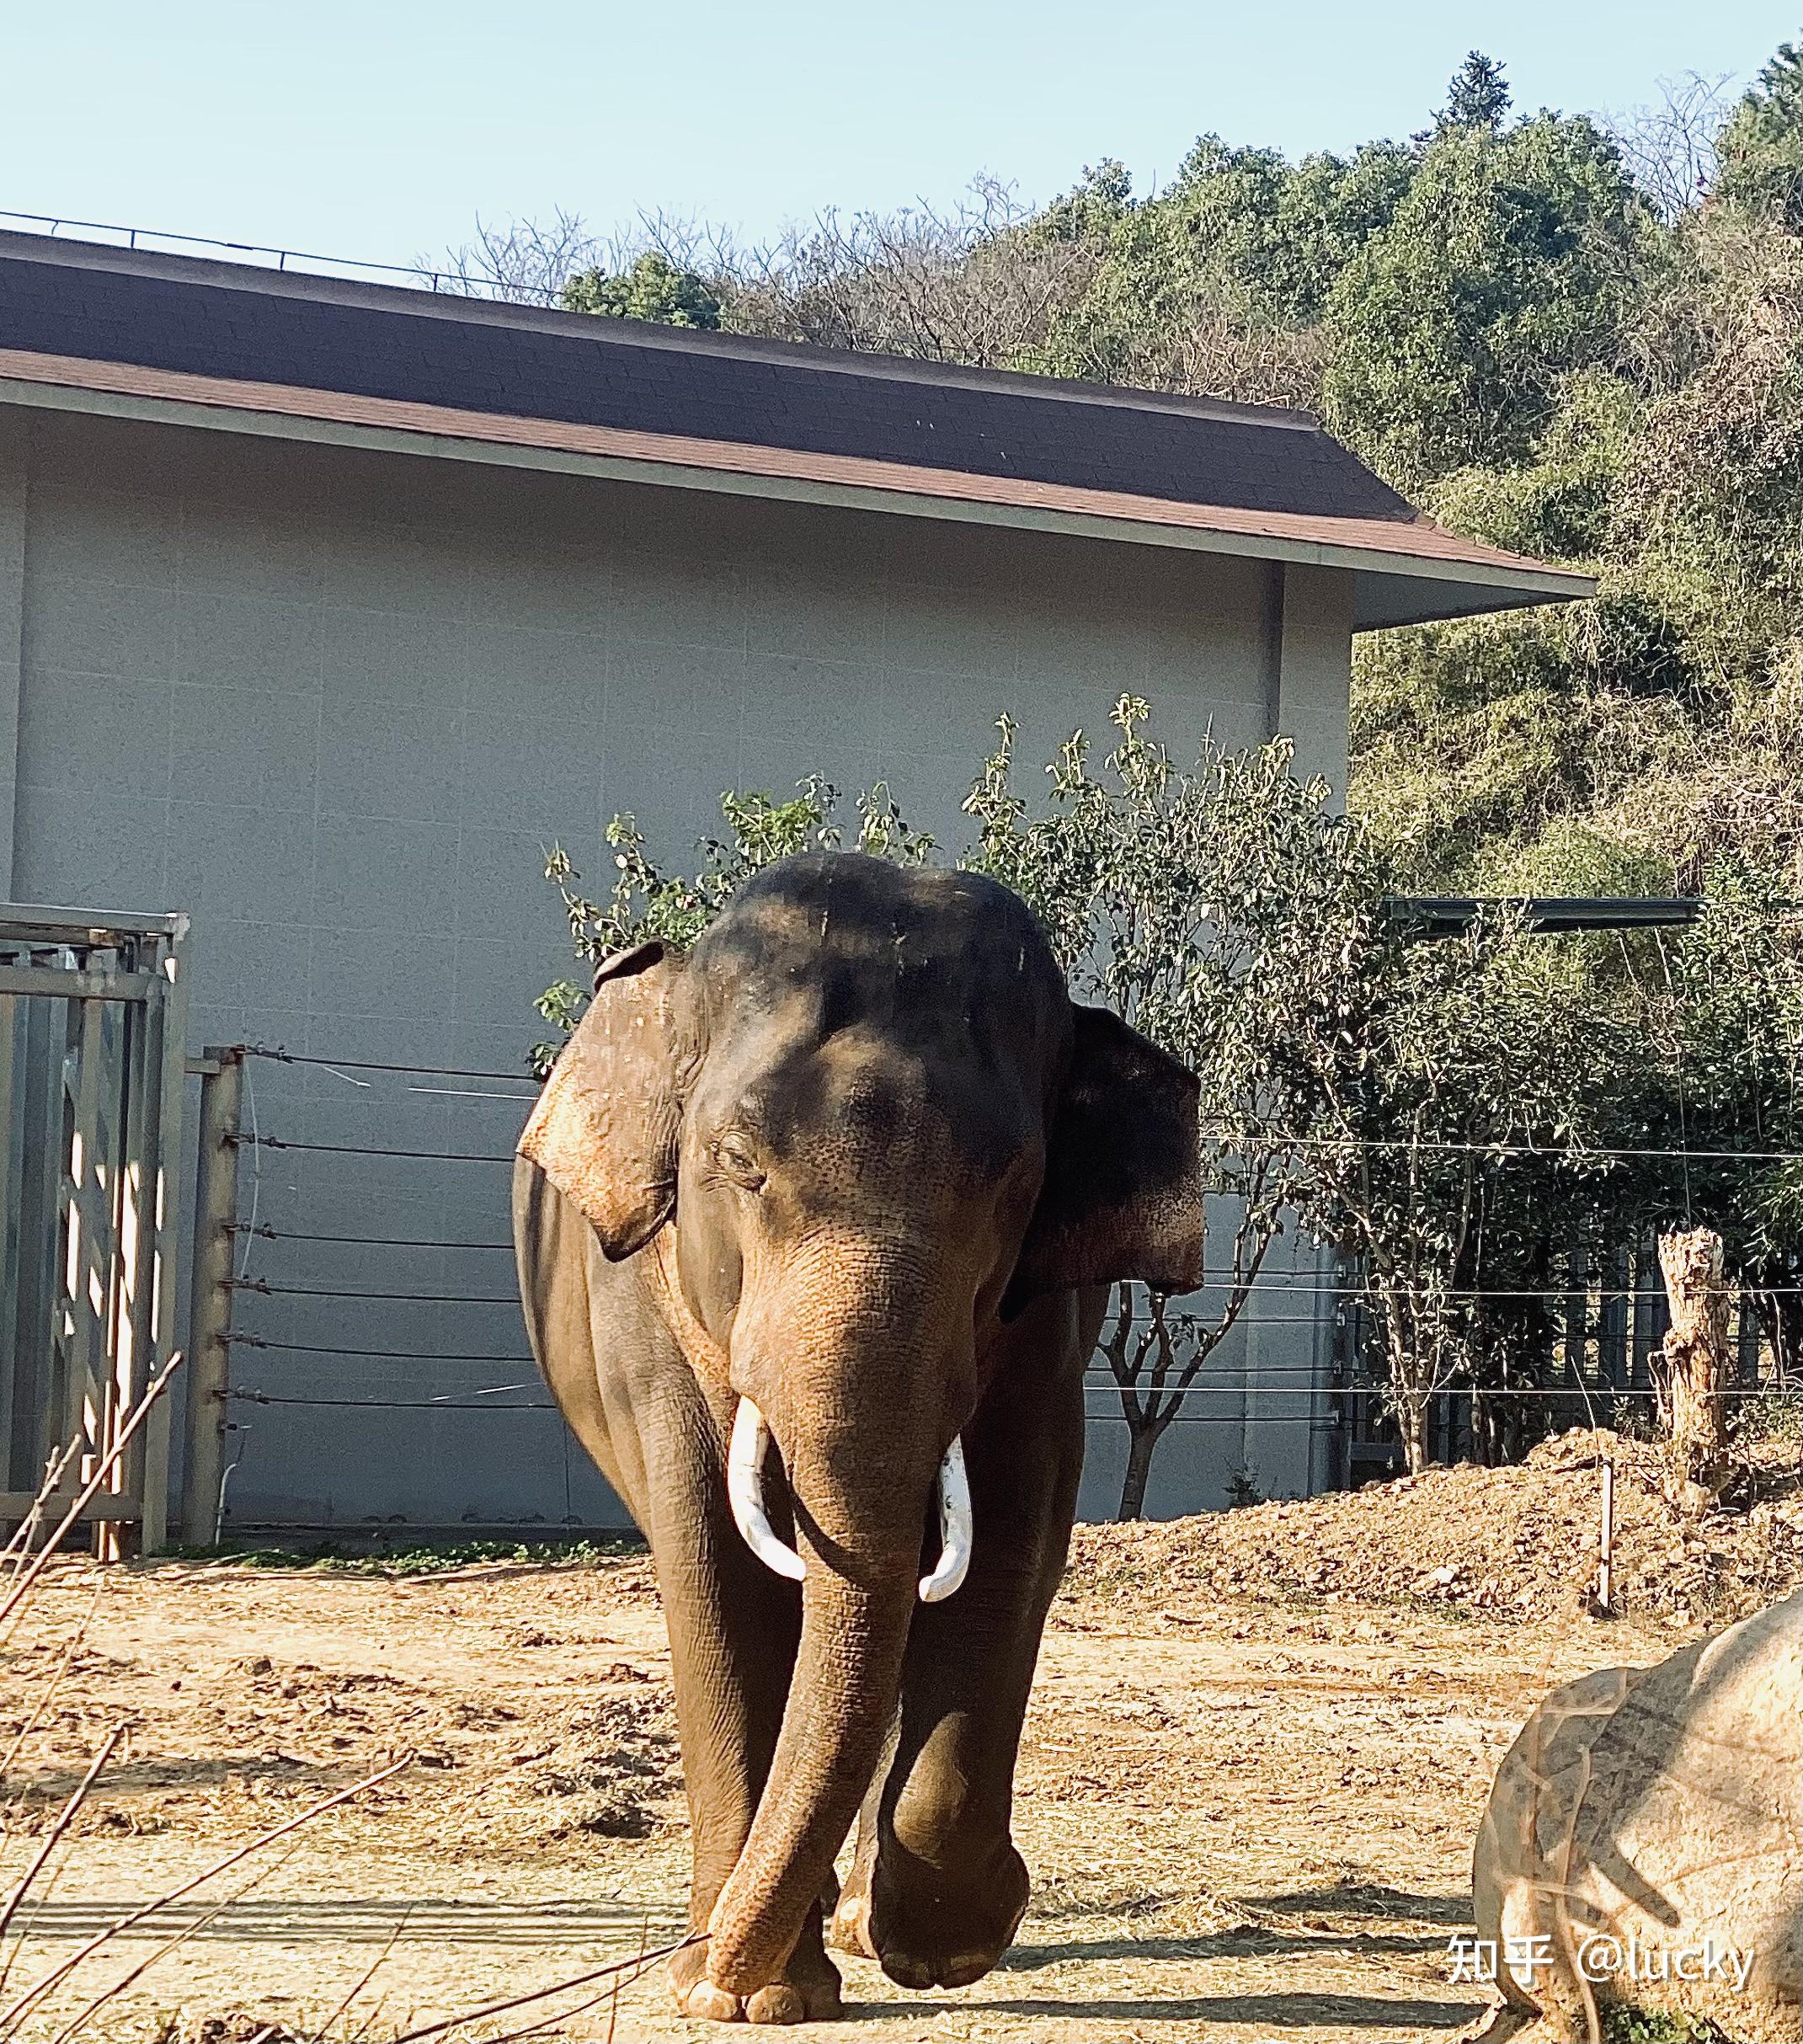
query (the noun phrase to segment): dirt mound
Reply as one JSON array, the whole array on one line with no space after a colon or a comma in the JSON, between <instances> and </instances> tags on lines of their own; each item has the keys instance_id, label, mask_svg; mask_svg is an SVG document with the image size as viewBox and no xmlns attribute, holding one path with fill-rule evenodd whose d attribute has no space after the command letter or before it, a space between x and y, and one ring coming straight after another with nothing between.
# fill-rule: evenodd
<instances>
[{"instance_id":1,"label":"dirt mound","mask_svg":"<svg viewBox=\"0 0 1803 2044\"><path fill-rule=\"evenodd\" d=\"M1682 1624L1725 1623L1762 1609L1803 1587L1803 1491L1794 1443L1761 1449L1723 1508L1688 1519L1665 1496L1666 1462L1658 1448L1604 1430L1580 1429L1540 1444L1521 1465L1497 1470L1464 1465L1306 1501L1274 1502L1152 1524L1079 1527L1064 1592L1066 1598L1183 1617L1186 1606L1229 1598L1309 1598L1449 1607L1505 1619L1567 1614L1582 1604L1596 1581L1603 1460L1615 1465L1614 1609Z\"/></svg>"},{"instance_id":2,"label":"dirt mound","mask_svg":"<svg viewBox=\"0 0 1803 2044\"><path fill-rule=\"evenodd\" d=\"M500 1770L490 1774L488 1791L472 1801L472 1838L521 1844L592 1837L638 1841L659 1831L680 1812L681 1782L673 1699L668 1687L621 1663L601 1678L643 1685L567 1712L535 1715L536 1740L514 1745Z\"/></svg>"}]
</instances>

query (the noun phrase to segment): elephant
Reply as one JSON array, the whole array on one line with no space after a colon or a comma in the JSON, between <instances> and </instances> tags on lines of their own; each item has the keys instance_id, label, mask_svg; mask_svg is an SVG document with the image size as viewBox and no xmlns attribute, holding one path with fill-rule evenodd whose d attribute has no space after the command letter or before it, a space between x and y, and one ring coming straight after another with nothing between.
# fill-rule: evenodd
<instances>
[{"instance_id":1,"label":"elephant","mask_svg":"<svg viewBox=\"0 0 1803 2044\"><path fill-rule=\"evenodd\" d=\"M589 1006L531 1111L515 1159L514 1230L531 1347L559 1408L648 1540L665 1610L692 1837L691 1938L669 1962L679 2009L692 2017L793 2023L836 2013L841 1978L825 1947L835 1858L856 1822L858 1841L830 1928L906 1988L965 1985L991 1968L1015 1936L1029 1886L1011 1829L1014 1767L1043 1624L1065 1561L1083 1450L1083 1382L1111 1280L1189 1290L1200 1283L1203 1234L1197 1077L1108 1011L1075 1003L1037 919L1008 888L976 873L831 851L778 859L747 880L686 953L653 938L603 959Z\"/></svg>"}]
</instances>

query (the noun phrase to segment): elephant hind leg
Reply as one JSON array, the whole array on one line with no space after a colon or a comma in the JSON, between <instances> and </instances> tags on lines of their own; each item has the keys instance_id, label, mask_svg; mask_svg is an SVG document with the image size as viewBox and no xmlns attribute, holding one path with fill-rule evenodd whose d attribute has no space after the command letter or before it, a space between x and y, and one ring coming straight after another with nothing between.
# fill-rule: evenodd
<instances>
[{"instance_id":1,"label":"elephant hind leg","mask_svg":"<svg viewBox=\"0 0 1803 2044\"><path fill-rule=\"evenodd\" d=\"M954 1861L934 1863L913 1854L892 1833L877 1861L865 1920L865 1933L887 1976L911 1990L968 1986L988 1973L1012 1942L1029 1900L1030 1883L1024 1861L1007 1835L991 1841L980 1855L957 1849Z\"/></svg>"},{"instance_id":2,"label":"elephant hind leg","mask_svg":"<svg viewBox=\"0 0 1803 2044\"><path fill-rule=\"evenodd\" d=\"M923 1753L905 1769L898 1764L902 1728L899 1720L860 1816L851 1869L828 1919L834 1949L875 1961L899 1984L913 1988L964 1986L988 1972L1012 1939L1026 1906L1029 1886L1026 1869L1009 1836L1006 1803L998 1811L990 1798L967 1799L957 1771L962 1753L947 1768Z\"/></svg>"}]
</instances>

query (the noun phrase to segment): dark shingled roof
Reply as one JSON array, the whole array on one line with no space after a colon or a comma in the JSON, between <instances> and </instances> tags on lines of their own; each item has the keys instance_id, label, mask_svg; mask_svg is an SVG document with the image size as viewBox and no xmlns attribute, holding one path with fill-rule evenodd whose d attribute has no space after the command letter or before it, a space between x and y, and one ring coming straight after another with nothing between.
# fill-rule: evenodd
<instances>
[{"instance_id":1,"label":"dark shingled roof","mask_svg":"<svg viewBox=\"0 0 1803 2044\"><path fill-rule=\"evenodd\" d=\"M1390 521L1415 518L1407 503L1304 415L1211 404L668 330L573 314L527 312L413 292L98 248L40 258L8 235L0 258L0 348L575 424L671 435L1247 510Z\"/></svg>"},{"instance_id":2,"label":"dark shingled roof","mask_svg":"<svg viewBox=\"0 0 1803 2044\"><path fill-rule=\"evenodd\" d=\"M512 465L568 467L620 478L1193 548L1352 570L1356 630L1592 595L1594 582L1571 565L1539 563L1449 532L1420 515L1304 414L606 319L290 270L0 230L0 399L128 410L236 430L266 430Z\"/></svg>"}]
</instances>

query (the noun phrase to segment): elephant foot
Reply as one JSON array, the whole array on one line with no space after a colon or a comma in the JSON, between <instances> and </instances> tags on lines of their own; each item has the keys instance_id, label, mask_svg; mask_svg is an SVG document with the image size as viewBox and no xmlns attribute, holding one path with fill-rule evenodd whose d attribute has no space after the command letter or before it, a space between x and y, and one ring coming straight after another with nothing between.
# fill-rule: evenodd
<instances>
[{"instance_id":1,"label":"elephant foot","mask_svg":"<svg viewBox=\"0 0 1803 2044\"><path fill-rule=\"evenodd\" d=\"M1009 1839L984 1855L976 1867L952 1875L909 1854L893 1839L884 1840L858 1929L867 1949L895 1983L914 1990L967 1986L987 1974L1011 1943L1027 1908L1031 1887L1024 1862Z\"/></svg>"},{"instance_id":2,"label":"elephant foot","mask_svg":"<svg viewBox=\"0 0 1803 2044\"><path fill-rule=\"evenodd\" d=\"M787 2025L834 2018L841 2012L840 1976L821 1945L818 1919L812 1919L779 1979L741 1997L717 1986L707 1976L707 1944L704 1938L673 1956L668 1972L678 2012L693 2019L723 2022L745 2021L755 2024Z\"/></svg>"},{"instance_id":3,"label":"elephant foot","mask_svg":"<svg viewBox=\"0 0 1803 2044\"><path fill-rule=\"evenodd\" d=\"M879 1955L870 1929L871 1900L867 1885L855 1876L840 1895L831 1918L827 1943L834 1949L844 1954L878 1960Z\"/></svg>"}]
</instances>

